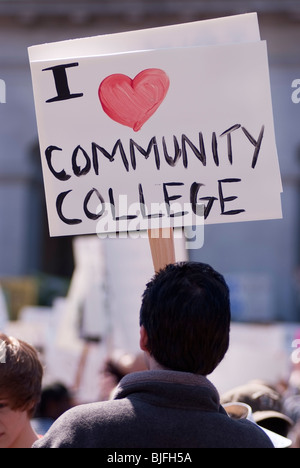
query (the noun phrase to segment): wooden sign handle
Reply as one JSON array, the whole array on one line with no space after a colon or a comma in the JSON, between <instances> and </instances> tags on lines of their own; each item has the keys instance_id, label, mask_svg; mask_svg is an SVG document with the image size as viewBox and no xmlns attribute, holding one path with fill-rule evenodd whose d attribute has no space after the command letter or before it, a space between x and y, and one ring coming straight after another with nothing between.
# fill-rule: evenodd
<instances>
[{"instance_id":1,"label":"wooden sign handle","mask_svg":"<svg viewBox=\"0 0 300 468\"><path fill-rule=\"evenodd\" d=\"M169 264L174 264L176 261L174 241L174 235L173 228L161 228L157 229L152 229L148 230L149 241L150 245L154 268L156 273L165 268Z\"/></svg>"}]
</instances>

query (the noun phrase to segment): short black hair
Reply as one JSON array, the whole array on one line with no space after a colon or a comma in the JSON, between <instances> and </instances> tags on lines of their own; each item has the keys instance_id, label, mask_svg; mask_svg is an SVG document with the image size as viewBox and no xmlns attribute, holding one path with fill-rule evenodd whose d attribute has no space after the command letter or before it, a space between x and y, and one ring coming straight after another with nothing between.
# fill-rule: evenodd
<instances>
[{"instance_id":1,"label":"short black hair","mask_svg":"<svg viewBox=\"0 0 300 468\"><path fill-rule=\"evenodd\" d=\"M144 293L140 314L140 325L145 327L148 337L148 351L162 367L173 370L203 375L210 375L224 357L229 346L230 322L231 318L229 289L225 281L224 277L207 264L192 262L184 262L168 266L155 275L152 281L148 283Z\"/></svg>"}]
</instances>

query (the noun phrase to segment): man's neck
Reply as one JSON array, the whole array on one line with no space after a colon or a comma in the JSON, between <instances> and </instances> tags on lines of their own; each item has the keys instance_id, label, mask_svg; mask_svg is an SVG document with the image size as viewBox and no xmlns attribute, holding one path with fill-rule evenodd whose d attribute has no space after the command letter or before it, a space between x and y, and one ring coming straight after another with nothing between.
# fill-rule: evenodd
<instances>
[{"instance_id":1,"label":"man's neck","mask_svg":"<svg viewBox=\"0 0 300 468\"><path fill-rule=\"evenodd\" d=\"M167 370L167 369L158 363L152 356L147 353L146 358L146 362L149 370Z\"/></svg>"}]
</instances>

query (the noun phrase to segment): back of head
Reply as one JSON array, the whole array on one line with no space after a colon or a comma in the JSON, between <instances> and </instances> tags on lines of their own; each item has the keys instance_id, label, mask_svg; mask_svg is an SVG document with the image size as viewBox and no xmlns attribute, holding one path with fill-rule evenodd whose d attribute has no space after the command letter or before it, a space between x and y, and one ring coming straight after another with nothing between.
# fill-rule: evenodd
<instances>
[{"instance_id":1,"label":"back of head","mask_svg":"<svg viewBox=\"0 0 300 468\"><path fill-rule=\"evenodd\" d=\"M226 354L229 344L230 318L230 306L229 289L223 277L207 264L186 262L173 265L169 265L158 273L148 285L144 293L140 314L140 325L144 326L148 336L148 351L162 367L173 370L204 375L209 375L217 366Z\"/></svg>"}]
</instances>

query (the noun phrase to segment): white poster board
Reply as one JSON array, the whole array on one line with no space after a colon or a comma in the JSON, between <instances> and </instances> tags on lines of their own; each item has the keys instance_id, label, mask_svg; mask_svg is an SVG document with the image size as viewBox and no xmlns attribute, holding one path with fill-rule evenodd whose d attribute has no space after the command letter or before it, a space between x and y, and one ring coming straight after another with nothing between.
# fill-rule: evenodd
<instances>
[{"instance_id":1,"label":"white poster board","mask_svg":"<svg viewBox=\"0 0 300 468\"><path fill-rule=\"evenodd\" d=\"M34 47L29 50L50 229L51 236L131 231L170 226L178 227L202 224L204 215L206 224L280 218L282 189L275 140L266 43L260 40L256 14L234 17L163 28Z\"/></svg>"}]
</instances>

